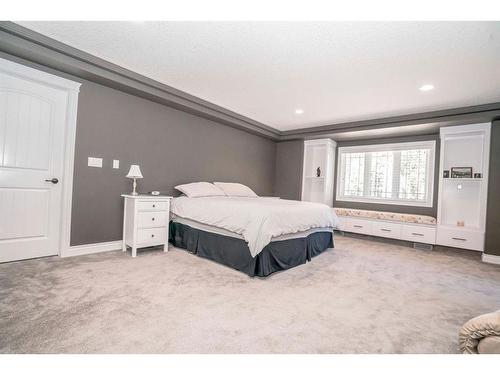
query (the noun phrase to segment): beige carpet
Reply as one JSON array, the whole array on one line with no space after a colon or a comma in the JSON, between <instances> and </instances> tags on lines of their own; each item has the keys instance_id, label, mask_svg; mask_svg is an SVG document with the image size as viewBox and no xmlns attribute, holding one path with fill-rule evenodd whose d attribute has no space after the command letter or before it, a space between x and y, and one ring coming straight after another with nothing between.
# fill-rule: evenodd
<instances>
[{"instance_id":1,"label":"beige carpet","mask_svg":"<svg viewBox=\"0 0 500 375\"><path fill-rule=\"evenodd\" d=\"M457 353L457 332L462 323L473 316L500 309L500 267L481 263L478 253L444 250L430 252L362 239L336 236L336 249L325 252L307 264L272 276L266 279L250 278L241 273L177 249L165 254L159 251L142 252L135 260L119 251L64 259L55 257L0 265L0 352L11 353L306 353Z\"/></svg>"}]
</instances>

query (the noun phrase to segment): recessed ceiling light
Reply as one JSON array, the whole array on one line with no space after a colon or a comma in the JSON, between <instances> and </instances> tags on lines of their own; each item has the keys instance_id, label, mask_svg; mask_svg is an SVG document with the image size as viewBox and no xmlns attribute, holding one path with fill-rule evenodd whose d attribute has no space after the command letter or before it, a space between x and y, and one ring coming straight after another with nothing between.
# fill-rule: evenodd
<instances>
[{"instance_id":1,"label":"recessed ceiling light","mask_svg":"<svg viewBox=\"0 0 500 375\"><path fill-rule=\"evenodd\" d=\"M297 109L294 111L296 112L294 113L299 115L304 113L304 110L302 109Z\"/></svg>"},{"instance_id":2,"label":"recessed ceiling light","mask_svg":"<svg viewBox=\"0 0 500 375\"><path fill-rule=\"evenodd\" d=\"M434 86L431 84L426 84L422 86L418 89L421 91L430 91L434 89Z\"/></svg>"}]
</instances>

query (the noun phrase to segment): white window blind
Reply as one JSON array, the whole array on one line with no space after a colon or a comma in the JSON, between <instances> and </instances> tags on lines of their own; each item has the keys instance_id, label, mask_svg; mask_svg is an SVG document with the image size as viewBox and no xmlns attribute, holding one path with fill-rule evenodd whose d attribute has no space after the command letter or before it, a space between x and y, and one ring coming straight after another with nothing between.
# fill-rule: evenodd
<instances>
[{"instance_id":1,"label":"white window blind","mask_svg":"<svg viewBox=\"0 0 500 375\"><path fill-rule=\"evenodd\" d=\"M341 200L380 203L386 203L406 205L432 206L435 147L435 141L418 142L363 146L339 147L339 163L337 181L337 200Z\"/></svg>"}]
</instances>

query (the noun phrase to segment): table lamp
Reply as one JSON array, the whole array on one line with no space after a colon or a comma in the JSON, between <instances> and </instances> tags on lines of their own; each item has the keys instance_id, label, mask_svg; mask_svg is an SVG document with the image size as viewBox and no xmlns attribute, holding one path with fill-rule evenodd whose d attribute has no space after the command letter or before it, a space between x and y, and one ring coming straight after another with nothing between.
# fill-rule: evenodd
<instances>
[{"instance_id":1,"label":"table lamp","mask_svg":"<svg viewBox=\"0 0 500 375\"><path fill-rule=\"evenodd\" d=\"M132 195L138 195L138 193L136 191L136 179L144 178L143 177L139 165L132 165L131 164L130 169L126 177L129 178L133 179L133 190L131 194Z\"/></svg>"}]
</instances>

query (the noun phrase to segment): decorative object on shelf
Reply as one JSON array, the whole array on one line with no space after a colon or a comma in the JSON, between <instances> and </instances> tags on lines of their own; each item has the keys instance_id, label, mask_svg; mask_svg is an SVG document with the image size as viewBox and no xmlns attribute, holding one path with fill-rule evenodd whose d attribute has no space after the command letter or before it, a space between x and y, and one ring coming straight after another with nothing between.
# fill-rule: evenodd
<instances>
[{"instance_id":1,"label":"decorative object on shelf","mask_svg":"<svg viewBox=\"0 0 500 375\"><path fill-rule=\"evenodd\" d=\"M316 171L316 176L319 177L321 176L321 170L319 166Z\"/></svg>"},{"instance_id":2,"label":"decorative object on shelf","mask_svg":"<svg viewBox=\"0 0 500 375\"><path fill-rule=\"evenodd\" d=\"M448 170L444 170L443 173L443 178L449 178L450 176L450 171Z\"/></svg>"},{"instance_id":3,"label":"decorative object on shelf","mask_svg":"<svg viewBox=\"0 0 500 375\"><path fill-rule=\"evenodd\" d=\"M472 167L452 167L451 170L451 178L472 178Z\"/></svg>"},{"instance_id":4,"label":"decorative object on shelf","mask_svg":"<svg viewBox=\"0 0 500 375\"><path fill-rule=\"evenodd\" d=\"M465 221L461 220L457 221L457 226L460 227L464 227L465 225Z\"/></svg>"},{"instance_id":5,"label":"decorative object on shelf","mask_svg":"<svg viewBox=\"0 0 500 375\"><path fill-rule=\"evenodd\" d=\"M457 190L462 190L463 189L463 185L462 184L458 184L457 186Z\"/></svg>"},{"instance_id":6,"label":"decorative object on shelf","mask_svg":"<svg viewBox=\"0 0 500 375\"><path fill-rule=\"evenodd\" d=\"M133 190L131 193L131 195L138 195L136 188L137 184L136 183L136 179L140 179L143 178L139 165L132 165L131 164L130 169L126 177L129 178L133 179Z\"/></svg>"},{"instance_id":7,"label":"decorative object on shelf","mask_svg":"<svg viewBox=\"0 0 500 375\"><path fill-rule=\"evenodd\" d=\"M150 194L154 196L156 196L160 195L160 192L158 191L151 191Z\"/></svg>"},{"instance_id":8,"label":"decorative object on shelf","mask_svg":"<svg viewBox=\"0 0 500 375\"><path fill-rule=\"evenodd\" d=\"M482 173L474 173L474 178L481 179L482 177Z\"/></svg>"}]
</instances>

